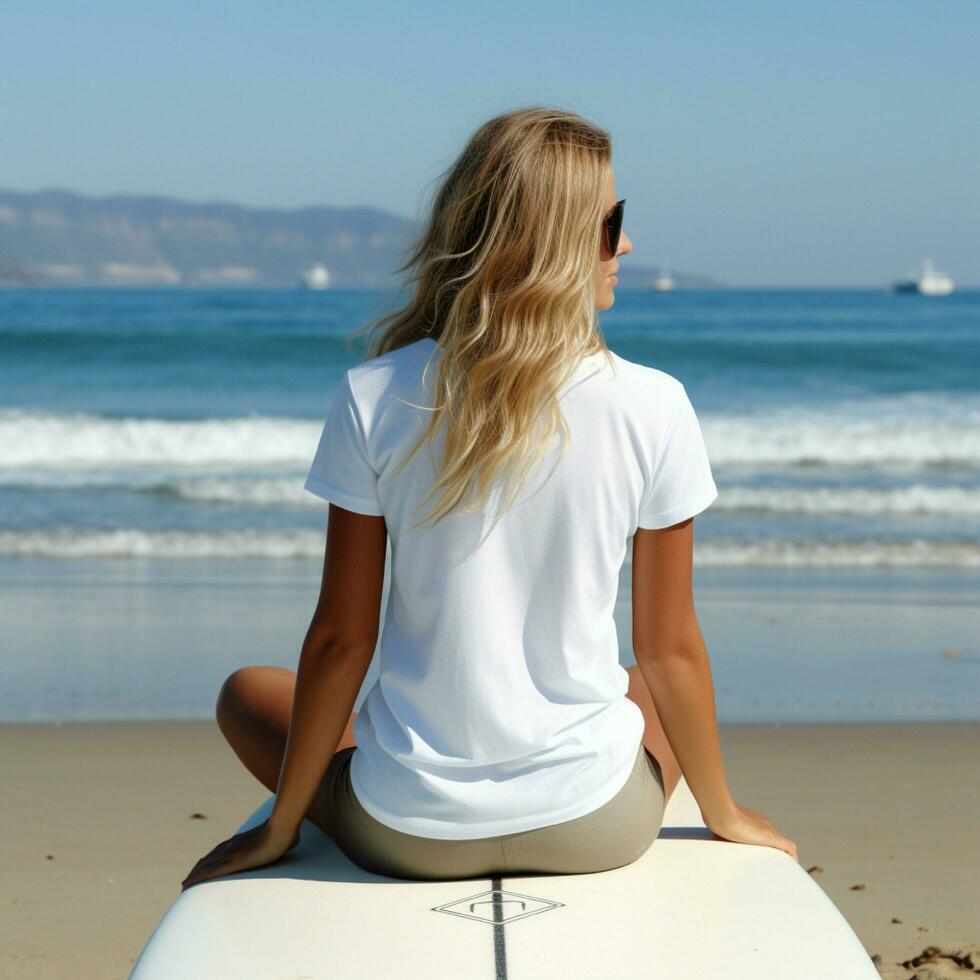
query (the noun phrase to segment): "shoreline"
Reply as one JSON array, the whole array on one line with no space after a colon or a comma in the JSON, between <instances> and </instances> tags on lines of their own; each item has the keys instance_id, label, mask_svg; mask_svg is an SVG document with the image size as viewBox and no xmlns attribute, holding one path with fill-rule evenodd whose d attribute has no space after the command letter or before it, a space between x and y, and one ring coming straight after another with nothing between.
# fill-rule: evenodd
<instances>
[{"instance_id":1,"label":"shoreline","mask_svg":"<svg viewBox=\"0 0 980 980\"><path fill-rule=\"evenodd\" d=\"M0 719L7 723L178 721L210 720L221 683L232 671L247 664L269 664L294 670L317 599L322 571L321 561L136 560L0 558L0 631L8 647L0 671ZM712 662L719 721L724 724L912 723L980 720L978 617L975 597L980 586L979 570L716 569L694 567L694 587L698 616ZM631 666L631 582L628 562L622 570L615 614L622 666ZM374 661L355 704L355 711L379 674Z\"/></svg>"}]
</instances>

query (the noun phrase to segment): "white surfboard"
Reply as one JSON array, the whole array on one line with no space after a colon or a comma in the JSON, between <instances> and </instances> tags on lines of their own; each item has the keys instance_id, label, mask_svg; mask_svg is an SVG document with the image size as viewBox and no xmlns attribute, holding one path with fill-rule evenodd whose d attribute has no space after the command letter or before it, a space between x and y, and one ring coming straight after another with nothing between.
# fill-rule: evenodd
<instances>
[{"instance_id":1,"label":"white surfboard","mask_svg":"<svg viewBox=\"0 0 980 980\"><path fill-rule=\"evenodd\" d=\"M367 873L347 859L329 836L304 821L300 844L273 866L197 884L181 894L153 932L131 974L131 980L382 980L393 978L472 980L585 980L677 977L686 980L878 980L879 974L849 924L820 887L801 866L777 849L720 841L706 827L683 777L669 801L660 837L636 862L623 868L585 875L533 875L440 882L410 882ZM237 831L248 829L266 820L275 799L271 796Z\"/></svg>"}]
</instances>

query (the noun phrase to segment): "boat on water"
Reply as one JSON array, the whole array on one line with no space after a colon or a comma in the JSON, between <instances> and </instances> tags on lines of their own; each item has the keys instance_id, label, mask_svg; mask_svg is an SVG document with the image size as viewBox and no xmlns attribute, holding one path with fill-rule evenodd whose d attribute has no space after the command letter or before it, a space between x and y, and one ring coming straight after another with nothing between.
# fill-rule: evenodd
<instances>
[{"instance_id":1,"label":"boat on water","mask_svg":"<svg viewBox=\"0 0 980 980\"><path fill-rule=\"evenodd\" d=\"M651 284L651 288L656 291L670 291L674 289L676 284L672 276L665 270L661 270Z\"/></svg>"},{"instance_id":2,"label":"boat on water","mask_svg":"<svg viewBox=\"0 0 980 980\"><path fill-rule=\"evenodd\" d=\"M305 271L300 278L300 285L304 288L312 290L323 290L329 288L331 280L330 272L323 264L315 264Z\"/></svg>"},{"instance_id":3,"label":"boat on water","mask_svg":"<svg viewBox=\"0 0 980 980\"><path fill-rule=\"evenodd\" d=\"M931 260L927 259L922 262L920 270L895 283L893 288L896 293L911 293L930 296L948 295L953 292L954 284L950 276L936 270Z\"/></svg>"}]
</instances>

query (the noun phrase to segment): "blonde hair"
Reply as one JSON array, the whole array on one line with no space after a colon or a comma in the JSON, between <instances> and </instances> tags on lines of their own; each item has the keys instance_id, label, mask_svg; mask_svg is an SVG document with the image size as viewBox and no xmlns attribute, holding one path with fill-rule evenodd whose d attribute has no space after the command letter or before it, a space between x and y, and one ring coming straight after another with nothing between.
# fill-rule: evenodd
<instances>
[{"instance_id":1,"label":"blonde hair","mask_svg":"<svg viewBox=\"0 0 980 980\"><path fill-rule=\"evenodd\" d=\"M441 423L446 422L445 453L434 484L419 506L438 492L440 498L424 520L439 520L455 508L476 509L483 505L495 475L524 463L504 507L512 507L533 468L556 431L562 431L562 455L570 432L556 396L583 356L602 350L611 359L597 322L594 281L611 160L611 139L607 133L571 111L535 106L503 113L481 125L442 177L423 231L398 272L412 271L408 281L418 283L408 305L361 328L377 334L367 345L370 359L428 337L441 347L429 427L398 469L404 467L427 440L431 446ZM543 417L544 431L535 429Z\"/></svg>"}]
</instances>

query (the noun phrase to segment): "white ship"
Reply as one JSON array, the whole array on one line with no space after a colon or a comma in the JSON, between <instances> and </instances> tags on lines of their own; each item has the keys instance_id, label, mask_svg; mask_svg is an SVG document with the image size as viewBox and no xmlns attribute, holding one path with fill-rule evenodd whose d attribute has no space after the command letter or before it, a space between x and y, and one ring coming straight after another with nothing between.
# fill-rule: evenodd
<instances>
[{"instance_id":1,"label":"white ship","mask_svg":"<svg viewBox=\"0 0 980 980\"><path fill-rule=\"evenodd\" d=\"M661 270L652 283L652 288L656 291L669 291L675 289L675 281L669 273L665 270Z\"/></svg>"},{"instance_id":2,"label":"white ship","mask_svg":"<svg viewBox=\"0 0 980 980\"><path fill-rule=\"evenodd\" d=\"M905 279L898 281L894 286L894 291L900 293L914 293L931 296L947 295L953 292L954 286L953 280L946 274L936 271L931 260L927 259L922 262L921 269L917 273L912 273Z\"/></svg>"},{"instance_id":3,"label":"white ship","mask_svg":"<svg viewBox=\"0 0 980 980\"><path fill-rule=\"evenodd\" d=\"M304 272L300 279L300 285L307 289L314 290L323 290L329 288L331 280L329 270L321 264L315 264Z\"/></svg>"}]
</instances>

